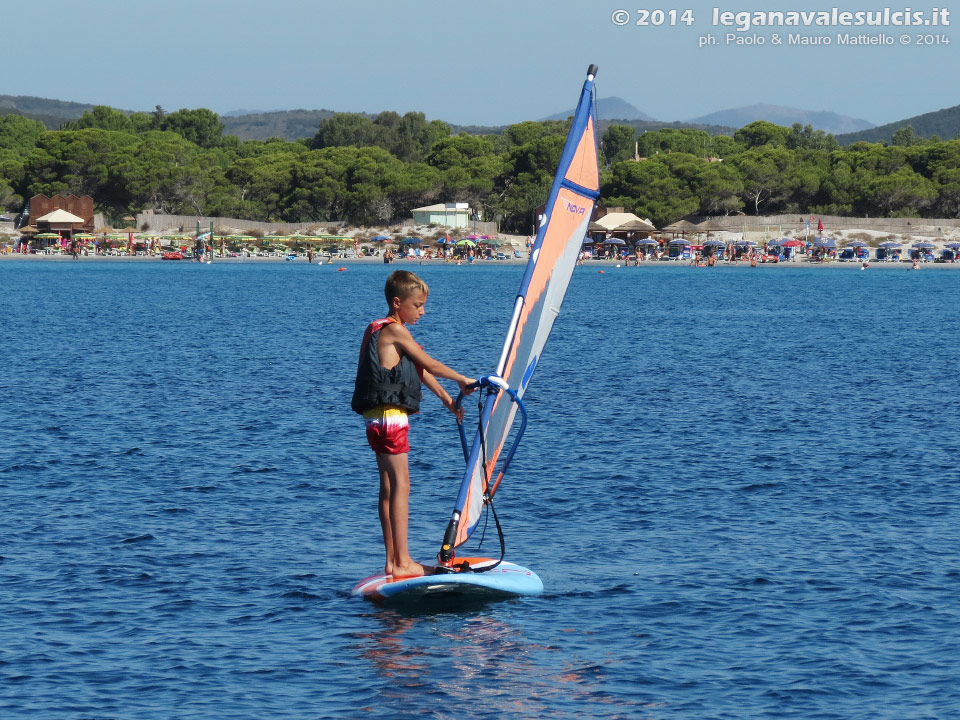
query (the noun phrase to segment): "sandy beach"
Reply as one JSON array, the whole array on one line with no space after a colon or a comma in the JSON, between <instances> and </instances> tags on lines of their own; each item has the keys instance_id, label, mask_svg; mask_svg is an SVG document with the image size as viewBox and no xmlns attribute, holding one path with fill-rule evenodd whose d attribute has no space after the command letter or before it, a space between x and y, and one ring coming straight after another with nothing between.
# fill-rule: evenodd
<instances>
[{"instance_id":1,"label":"sandy beach","mask_svg":"<svg viewBox=\"0 0 960 720\"><path fill-rule=\"evenodd\" d=\"M68 263L108 262L113 263L146 263L162 261L171 264L189 264L196 261L188 259L177 261L164 261L158 256L126 256L94 255L82 256L74 261L69 255L55 254L39 255L15 254L0 254L0 262L21 263L37 262ZM780 268L824 268L862 270L860 261L839 261L833 260L823 263L802 259L773 263L759 263L753 268L748 261L742 260L735 263L719 260L714 268L775 269ZM614 269L630 270L647 267L692 267L689 260L653 260L641 261L637 266L632 260L627 264L621 261L608 259L589 259L582 264L581 268L596 268L603 271ZM260 264L283 263L308 264L306 257L299 257L294 261L289 261L282 257L253 257L216 257L212 264ZM383 263L382 257L324 258L322 263L315 259L313 265L336 268ZM448 261L434 258L424 260L399 258L390 263L392 267L413 269L422 266L457 265L456 261ZM521 258L510 258L502 260L479 259L473 263L462 262L460 266L465 268L487 266L526 265L527 260L525 256ZM870 260L869 269L912 270L912 261L887 262ZM923 270L960 269L960 262L946 263L924 262L919 265Z\"/></svg>"},{"instance_id":2,"label":"sandy beach","mask_svg":"<svg viewBox=\"0 0 960 720\"><path fill-rule=\"evenodd\" d=\"M856 228L847 228L824 235L836 239L838 252L851 241L858 240L868 243L871 254L870 267L913 267L908 253L913 244L919 242L931 243L933 247L930 251L937 259L948 244L960 241L960 229L951 229L937 236L896 234ZM506 265L526 264L528 255L524 249L528 237L501 234L497 237L508 250L506 259L476 259L472 265ZM852 260L843 261L832 258L825 262L811 261L809 256L803 255L798 258L776 263L758 263L756 267L844 267L861 269L861 262ZM18 261L75 262L69 254L52 252L24 254L11 252L12 242L8 237L5 250L0 249L0 261ZM133 255L119 254L83 254L75 261L148 262L160 260L160 254ZM214 262L252 263L290 262L282 252L265 255L240 255L214 256ZM314 258L314 264L347 266L356 263L383 263L382 256L319 257L319 253ZM876 261L873 256L878 245L886 240L901 243L903 258L899 261ZM399 266L446 264L456 264L455 260L436 258L418 258L396 257L392 264ZM626 264L623 260L590 258L584 261L585 266L635 267L632 257ZM743 240L742 232L718 231L710 234L713 238L731 244ZM660 259L640 261L639 266L667 265L690 265L690 259ZM922 267L960 268L960 262L920 262ZM733 264L719 258L716 267L750 267L749 261L741 260ZM359 228L350 232L351 236L362 236L371 232L370 228ZM301 252L294 262L301 264L308 263L306 254ZM427 233L425 228L404 228L405 231ZM521 249L519 259L511 255L512 248ZM694 245L703 240L695 237L690 239ZM186 258L177 262L187 263L196 261ZM361 241L360 246L370 247L369 243ZM463 267L472 264L463 260ZM673 238L664 236L665 243Z\"/></svg>"}]
</instances>

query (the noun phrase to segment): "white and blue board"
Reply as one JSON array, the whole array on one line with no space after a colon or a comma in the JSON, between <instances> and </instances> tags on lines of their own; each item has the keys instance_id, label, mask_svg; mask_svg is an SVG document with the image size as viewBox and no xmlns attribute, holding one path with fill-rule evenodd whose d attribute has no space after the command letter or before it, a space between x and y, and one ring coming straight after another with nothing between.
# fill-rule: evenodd
<instances>
[{"instance_id":1,"label":"white and blue board","mask_svg":"<svg viewBox=\"0 0 960 720\"><path fill-rule=\"evenodd\" d=\"M494 600L526 596L540 596L543 591L543 584L538 575L529 569L511 562L503 561L489 570L481 569L497 563L496 559L482 558L468 558L470 566L481 571L449 572L415 577L395 578L391 575L381 574L365 578L353 588L351 595L378 602L385 603L456 600Z\"/></svg>"}]
</instances>

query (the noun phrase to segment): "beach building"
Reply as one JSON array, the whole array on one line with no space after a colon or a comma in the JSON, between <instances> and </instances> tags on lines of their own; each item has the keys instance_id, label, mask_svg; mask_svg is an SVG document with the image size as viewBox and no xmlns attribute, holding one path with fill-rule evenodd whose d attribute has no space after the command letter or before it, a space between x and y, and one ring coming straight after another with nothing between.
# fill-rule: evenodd
<instances>
[{"instance_id":1,"label":"beach building","mask_svg":"<svg viewBox=\"0 0 960 720\"><path fill-rule=\"evenodd\" d=\"M72 195L66 196L56 195L49 197L41 194L30 197L29 204L30 224L36 227L39 233L56 233L67 239L77 232L92 232L94 228L94 199L88 195L80 196Z\"/></svg>"},{"instance_id":2,"label":"beach building","mask_svg":"<svg viewBox=\"0 0 960 720\"><path fill-rule=\"evenodd\" d=\"M468 203L441 203L414 209L412 212L414 224L425 225L434 225L453 228L468 228L473 218L473 214Z\"/></svg>"}]
</instances>

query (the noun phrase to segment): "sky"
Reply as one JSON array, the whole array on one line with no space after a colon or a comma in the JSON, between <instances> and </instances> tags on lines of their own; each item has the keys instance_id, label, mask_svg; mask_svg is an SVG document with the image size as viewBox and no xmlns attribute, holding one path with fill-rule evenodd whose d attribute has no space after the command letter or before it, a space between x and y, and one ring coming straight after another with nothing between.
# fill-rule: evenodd
<instances>
[{"instance_id":1,"label":"sky","mask_svg":"<svg viewBox=\"0 0 960 720\"><path fill-rule=\"evenodd\" d=\"M819 11L923 11L929 20L943 1L908 0L899 6L805 0L790 2L659 2L643 5L636 0L501 0L166 0L162 3L139 0L47 0L43 3L10 3L4 12L4 41L5 71L0 93L106 105L125 110L208 108L221 114L237 110L329 109L341 112L420 111L428 117L458 124L499 125L538 119L573 107L589 63L598 64L597 96L620 97L660 121L685 121L716 111L761 103L835 113L882 124L960 104L953 73L960 64L960 3L956 17L937 15L937 26L829 26L741 28L743 13ZM839 45L839 36L886 36L890 45ZM789 45L790 34L832 43L828 45Z\"/></svg>"}]
</instances>

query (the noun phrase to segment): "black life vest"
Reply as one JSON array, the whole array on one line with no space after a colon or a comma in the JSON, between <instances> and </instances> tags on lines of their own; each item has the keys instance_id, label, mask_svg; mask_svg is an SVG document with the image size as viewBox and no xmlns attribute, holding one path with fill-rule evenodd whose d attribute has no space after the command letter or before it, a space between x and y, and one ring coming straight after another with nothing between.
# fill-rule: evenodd
<instances>
[{"instance_id":1,"label":"black life vest","mask_svg":"<svg viewBox=\"0 0 960 720\"><path fill-rule=\"evenodd\" d=\"M414 361L401 353L400 363L390 369L383 368L380 362L378 342L381 330L388 324L395 321L391 317L373 321L366 329L361 347L351 408L359 414L381 405L392 405L402 407L412 413L418 412L421 398L421 377Z\"/></svg>"}]
</instances>

